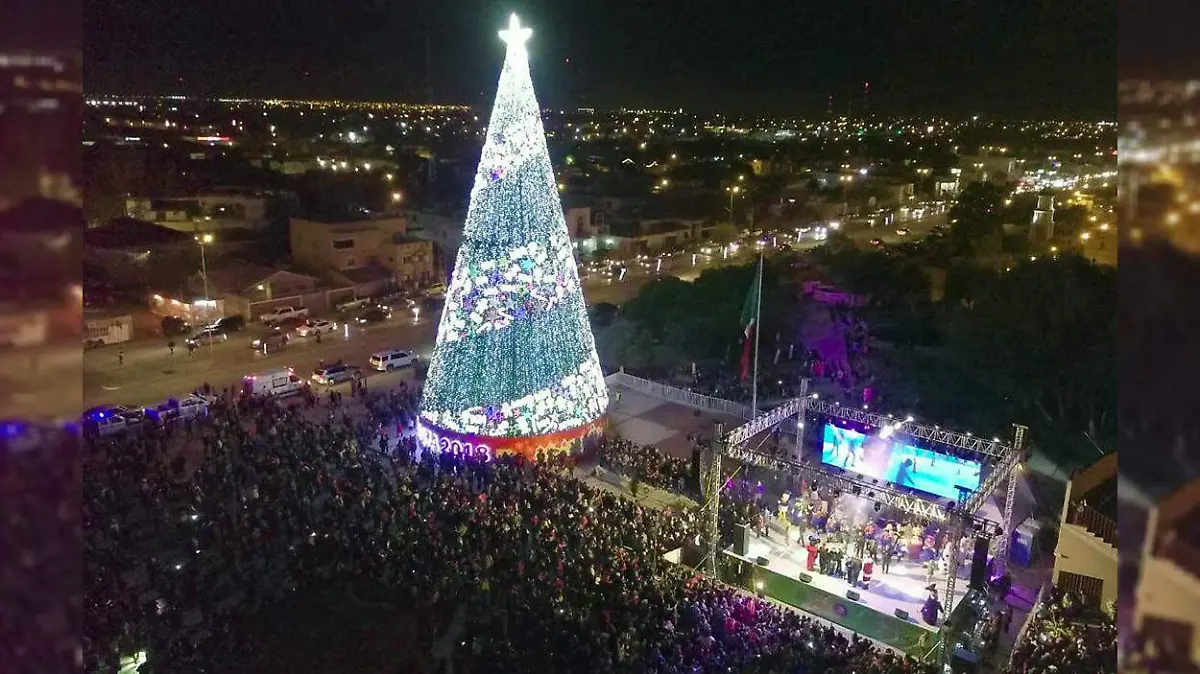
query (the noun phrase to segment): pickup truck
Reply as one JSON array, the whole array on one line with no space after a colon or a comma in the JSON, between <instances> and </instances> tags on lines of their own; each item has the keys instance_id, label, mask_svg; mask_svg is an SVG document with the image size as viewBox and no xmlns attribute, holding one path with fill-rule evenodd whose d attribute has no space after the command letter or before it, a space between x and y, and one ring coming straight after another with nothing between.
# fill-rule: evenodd
<instances>
[{"instance_id":1,"label":"pickup truck","mask_svg":"<svg viewBox=\"0 0 1200 674\"><path fill-rule=\"evenodd\" d=\"M309 309L302 307L283 306L275 309L260 316L260 322L267 324L271 324L291 319L302 318L307 318L309 315Z\"/></svg>"}]
</instances>

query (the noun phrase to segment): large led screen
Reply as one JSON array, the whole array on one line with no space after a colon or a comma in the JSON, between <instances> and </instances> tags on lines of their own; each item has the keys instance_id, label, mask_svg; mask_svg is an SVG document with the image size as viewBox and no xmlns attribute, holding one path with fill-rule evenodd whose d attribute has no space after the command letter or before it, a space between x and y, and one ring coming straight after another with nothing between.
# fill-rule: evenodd
<instances>
[{"instance_id":1,"label":"large led screen","mask_svg":"<svg viewBox=\"0 0 1200 674\"><path fill-rule=\"evenodd\" d=\"M981 463L959 458L900 443L893 443L886 480L897 485L955 500L959 498L959 486L975 491L979 486L981 475Z\"/></svg>"},{"instance_id":2,"label":"large led screen","mask_svg":"<svg viewBox=\"0 0 1200 674\"><path fill-rule=\"evenodd\" d=\"M840 427L826 423L824 430L822 453L822 462L834 466L872 478L885 479L889 466L889 458L891 451L890 443L877 437L869 437L858 431Z\"/></svg>"},{"instance_id":3,"label":"large led screen","mask_svg":"<svg viewBox=\"0 0 1200 674\"><path fill-rule=\"evenodd\" d=\"M973 491L979 487L981 476L981 464L909 445L891 441L827 423L823 431L822 462L862 475L949 499L959 499L959 485Z\"/></svg>"}]
</instances>

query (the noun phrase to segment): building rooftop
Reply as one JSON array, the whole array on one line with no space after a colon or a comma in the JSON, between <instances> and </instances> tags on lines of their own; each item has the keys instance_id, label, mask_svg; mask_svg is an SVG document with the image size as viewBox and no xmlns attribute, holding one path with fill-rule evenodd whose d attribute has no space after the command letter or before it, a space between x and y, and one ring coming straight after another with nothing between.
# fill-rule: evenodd
<instances>
[{"instance_id":1,"label":"building rooftop","mask_svg":"<svg viewBox=\"0 0 1200 674\"><path fill-rule=\"evenodd\" d=\"M192 235L149 222L129 217L119 217L84 232L84 242L87 247L112 249L129 248L146 248L160 246L185 244L192 241Z\"/></svg>"},{"instance_id":2,"label":"building rooftop","mask_svg":"<svg viewBox=\"0 0 1200 674\"><path fill-rule=\"evenodd\" d=\"M65 202L39 197L34 197L23 201L8 209L0 211L0 232L24 233L28 234L43 233L55 234L70 231L78 231L83 228L84 220L82 209Z\"/></svg>"}]
</instances>

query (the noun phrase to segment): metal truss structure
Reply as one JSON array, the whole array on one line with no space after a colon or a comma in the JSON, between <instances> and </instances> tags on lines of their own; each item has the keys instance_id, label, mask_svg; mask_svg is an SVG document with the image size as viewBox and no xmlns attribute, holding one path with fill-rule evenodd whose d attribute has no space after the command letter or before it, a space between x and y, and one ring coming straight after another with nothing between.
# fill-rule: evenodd
<instances>
[{"instance_id":1,"label":"metal truss structure","mask_svg":"<svg viewBox=\"0 0 1200 674\"><path fill-rule=\"evenodd\" d=\"M934 521L946 521L950 519L964 519L977 529L994 534L998 529L998 523L976 516L970 511L959 509L948 510L939 503L900 490L886 483L878 484L868 478L857 476L851 473L830 473L820 467L742 447L728 446L724 452L724 456L744 464L784 473L815 483L823 484L847 494L858 495L911 514Z\"/></svg>"},{"instance_id":2,"label":"metal truss structure","mask_svg":"<svg viewBox=\"0 0 1200 674\"><path fill-rule=\"evenodd\" d=\"M726 434L719 423L715 429L716 442L705 453L702 478L704 502L703 522L707 546L706 571L716 578L720 552L719 501L724 485L722 458L727 457L743 464L781 472L851 494L864 497L913 515L947 524L951 572L947 577L944 597L948 606L953 600L961 556L961 543L964 536L999 536L996 558L1002 569L1006 566L1009 552L1018 467L1021 460L1026 428L1016 424L1012 444L945 430L812 398L807 395L808 383L807 378L801 382L801 395L755 418ZM753 437L794 417L797 421L797 444L801 443L804 414L809 411L878 428L892 426L895 432L972 452L986 458L992 469L977 490L960 503L933 501L854 473L836 472L818 465L762 452L745 446ZM976 514L1005 479L1007 488L1002 525ZM942 629L942 657L945 664L952 652L952 637L947 623Z\"/></svg>"},{"instance_id":3,"label":"metal truss structure","mask_svg":"<svg viewBox=\"0 0 1200 674\"><path fill-rule=\"evenodd\" d=\"M1007 474L1007 486L1004 511L1004 533L997 545L996 560L1000 569L1007 569L1013 527L1012 516L1014 506L1018 476L1017 471L1023 455L1024 438L1027 428L1022 425L1015 425L1014 439L1012 451L1002 464L993 470L993 476L1002 473ZM982 486L976 493L987 493Z\"/></svg>"},{"instance_id":4,"label":"metal truss structure","mask_svg":"<svg viewBox=\"0 0 1200 674\"><path fill-rule=\"evenodd\" d=\"M728 446L738 446L747 442L755 436L794 416L800 416L804 413L806 399L805 395L807 380L803 380L801 387L801 396L788 401L738 427L725 436L724 441Z\"/></svg>"},{"instance_id":5,"label":"metal truss structure","mask_svg":"<svg viewBox=\"0 0 1200 674\"><path fill-rule=\"evenodd\" d=\"M806 409L811 412L853 421L876 428L893 425L897 433L925 439L938 444L962 449L999 460L1011 453L1011 447L1005 443L996 439L990 440L952 431L901 420L849 406L845 406L829 401L813 399L807 401Z\"/></svg>"}]
</instances>

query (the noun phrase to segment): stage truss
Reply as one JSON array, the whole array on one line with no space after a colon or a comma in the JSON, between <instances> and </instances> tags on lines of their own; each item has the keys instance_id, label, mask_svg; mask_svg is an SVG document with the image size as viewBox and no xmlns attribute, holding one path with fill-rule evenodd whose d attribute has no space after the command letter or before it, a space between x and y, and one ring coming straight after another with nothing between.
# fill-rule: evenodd
<instances>
[{"instance_id":1,"label":"stage truss","mask_svg":"<svg viewBox=\"0 0 1200 674\"><path fill-rule=\"evenodd\" d=\"M1015 424L1013 441L1010 445L997 438L990 440L925 425L819 399L808 395L808 379L803 379L800 386L800 395L726 433L719 423L715 435L718 439L706 453L702 474L707 571L714 577L719 577L717 567L720 553L719 502L725 479L722 468L722 456L745 464L786 473L815 483L820 482L850 494L865 497L914 515L946 523L951 543L949 567L955 570L959 567L961 542L965 535L999 536L995 560L1000 569L1007 567L1018 466L1021 460L1026 427ZM826 469L791 458L777 457L745 447L751 438L795 417L797 446L802 442L804 418L807 412L854 421L875 428L892 425L894 432L965 450L980 455L992 468L980 487L961 503L948 502L949 507L865 477ZM1002 523L998 524L975 514L1005 480L1007 489ZM942 658L946 663L952 649L947 647L953 641L946 622L943 627ZM954 597L957 571L948 574L944 596L949 603Z\"/></svg>"}]
</instances>

